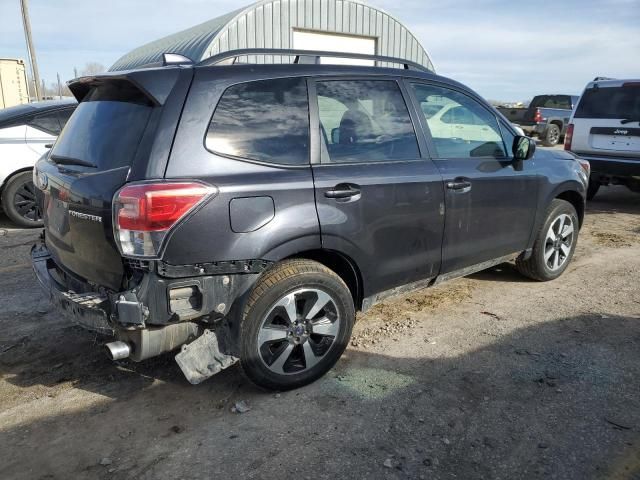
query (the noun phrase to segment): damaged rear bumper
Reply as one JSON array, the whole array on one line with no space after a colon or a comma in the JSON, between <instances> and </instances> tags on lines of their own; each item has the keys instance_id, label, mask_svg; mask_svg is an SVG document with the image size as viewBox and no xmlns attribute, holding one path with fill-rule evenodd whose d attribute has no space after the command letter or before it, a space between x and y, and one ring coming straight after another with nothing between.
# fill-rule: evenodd
<instances>
[{"instance_id":1,"label":"damaged rear bumper","mask_svg":"<svg viewBox=\"0 0 640 480\"><path fill-rule=\"evenodd\" d=\"M122 292L95 292L90 285L61 271L44 244L37 244L32 249L32 266L37 279L57 310L71 322L89 330L113 336L128 346L128 358L139 361L181 348L176 358L187 379L192 383L197 383L236 362L229 323L225 318L233 302L249 288L256 274L203 275L196 277L166 278L149 271L143 273L135 287Z\"/></svg>"},{"instance_id":2,"label":"damaged rear bumper","mask_svg":"<svg viewBox=\"0 0 640 480\"><path fill-rule=\"evenodd\" d=\"M32 265L35 275L51 302L68 320L89 330L110 335L115 333L114 327L109 320L108 313L109 300L107 295L94 292L82 293L76 293L67 289L56 274L55 266L49 253L44 247L34 246L31 253L32 257Z\"/></svg>"}]
</instances>

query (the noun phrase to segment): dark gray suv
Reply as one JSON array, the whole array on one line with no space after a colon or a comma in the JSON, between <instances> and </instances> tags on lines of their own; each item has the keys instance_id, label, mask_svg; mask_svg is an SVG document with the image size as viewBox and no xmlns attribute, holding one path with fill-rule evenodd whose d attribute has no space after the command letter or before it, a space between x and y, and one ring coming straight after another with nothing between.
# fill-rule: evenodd
<instances>
[{"instance_id":1,"label":"dark gray suv","mask_svg":"<svg viewBox=\"0 0 640 480\"><path fill-rule=\"evenodd\" d=\"M521 273L536 280L553 280L565 270L573 254L584 211L589 164L564 151L537 150L531 138L519 137L508 121L469 88L400 59L365 57L401 67L320 65L318 52L272 51L238 51L222 54L195 65L186 62L80 78L69 85L80 103L48 157L38 162L34 179L44 194L44 235L32 252L34 271L55 304L75 322L117 338L106 346L112 358L140 360L178 349L176 360L190 382L197 383L237 361L255 384L274 389L295 388L317 379L333 366L348 344L357 310L364 310L389 295L431 285L514 259ZM246 54L296 56L293 64L230 64L230 59Z\"/></svg>"}]
</instances>

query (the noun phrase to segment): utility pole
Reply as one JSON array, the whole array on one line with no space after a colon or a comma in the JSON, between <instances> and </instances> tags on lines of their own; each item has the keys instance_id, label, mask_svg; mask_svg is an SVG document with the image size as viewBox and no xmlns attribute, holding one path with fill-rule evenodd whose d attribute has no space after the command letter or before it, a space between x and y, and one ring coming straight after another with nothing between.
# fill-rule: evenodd
<instances>
[{"instance_id":1,"label":"utility pole","mask_svg":"<svg viewBox=\"0 0 640 480\"><path fill-rule=\"evenodd\" d=\"M40 80L35 51L32 39L30 22L28 8L28 0L20 0L24 31L27 44L28 55L29 55L32 74L37 100L41 100L40 87Z\"/></svg>"},{"instance_id":2,"label":"utility pole","mask_svg":"<svg viewBox=\"0 0 640 480\"><path fill-rule=\"evenodd\" d=\"M62 90L61 86L60 77L59 73L57 73L57 80L58 90L58 94L60 101L62 98Z\"/></svg>"}]
</instances>

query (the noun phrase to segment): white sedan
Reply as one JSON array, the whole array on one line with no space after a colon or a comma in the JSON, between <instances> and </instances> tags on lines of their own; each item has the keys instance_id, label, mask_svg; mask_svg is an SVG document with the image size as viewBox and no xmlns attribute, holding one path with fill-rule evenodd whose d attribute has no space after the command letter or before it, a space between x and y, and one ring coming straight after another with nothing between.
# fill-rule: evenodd
<instances>
[{"instance_id":1,"label":"white sedan","mask_svg":"<svg viewBox=\"0 0 640 480\"><path fill-rule=\"evenodd\" d=\"M0 110L0 197L3 210L10 219L19 226L28 227L36 227L42 225L41 216L32 179L32 170L35 163L55 141L60 132L77 106L76 100L61 100L37 102L8 108Z\"/></svg>"}]
</instances>

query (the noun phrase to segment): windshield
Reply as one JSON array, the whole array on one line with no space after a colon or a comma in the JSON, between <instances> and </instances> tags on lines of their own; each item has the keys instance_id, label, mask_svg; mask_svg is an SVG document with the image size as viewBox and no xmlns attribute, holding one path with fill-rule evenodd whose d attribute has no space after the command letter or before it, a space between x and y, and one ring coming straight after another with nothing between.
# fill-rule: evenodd
<instances>
[{"instance_id":1,"label":"windshield","mask_svg":"<svg viewBox=\"0 0 640 480\"><path fill-rule=\"evenodd\" d=\"M587 89L584 93L575 112L575 118L630 119L640 119L640 85L624 85L619 87L600 87Z\"/></svg>"},{"instance_id":2,"label":"windshield","mask_svg":"<svg viewBox=\"0 0 640 480\"><path fill-rule=\"evenodd\" d=\"M93 88L78 106L59 136L51 155L52 160L60 159L60 163L93 166L100 170L107 170L132 164L153 108L148 100L138 91L123 82L119 84L114 82Z\"/></svg>"}]
</instances>

